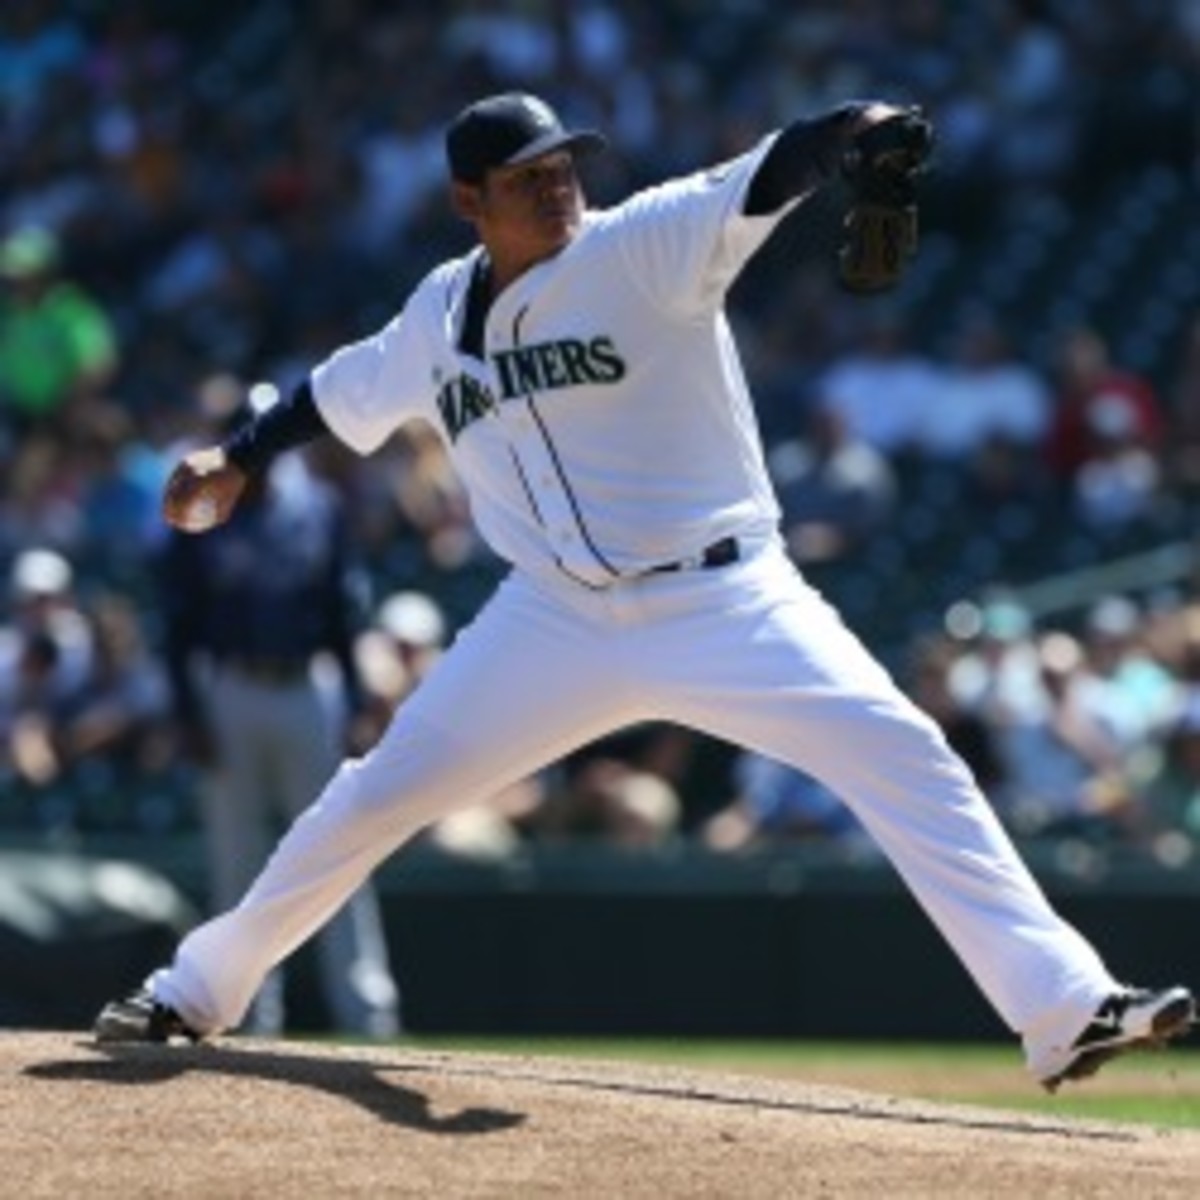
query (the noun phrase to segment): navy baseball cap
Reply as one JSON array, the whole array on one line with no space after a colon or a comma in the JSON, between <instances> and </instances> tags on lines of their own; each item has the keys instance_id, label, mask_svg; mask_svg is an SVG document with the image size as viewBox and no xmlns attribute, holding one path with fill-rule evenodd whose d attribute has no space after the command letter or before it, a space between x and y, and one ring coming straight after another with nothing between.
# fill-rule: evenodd
<instances>
[{"instance_id":1,"label":"navy baseball cap","mask_svg":"<svg viewBox=\"0 0 1200 1200\"><path fill-rule=\"evenodd\" d=\"M566 148L577 154L595 153L607 145L606 139L595 130L567 130L551 107L536 96L523 93L505 93L481 100L465 108L448 127L445 140L447 158L451 176L460 182L475 184L481 183L487 171L497 167L521 163L560 148Z\"/></svg>"}]
</instances>

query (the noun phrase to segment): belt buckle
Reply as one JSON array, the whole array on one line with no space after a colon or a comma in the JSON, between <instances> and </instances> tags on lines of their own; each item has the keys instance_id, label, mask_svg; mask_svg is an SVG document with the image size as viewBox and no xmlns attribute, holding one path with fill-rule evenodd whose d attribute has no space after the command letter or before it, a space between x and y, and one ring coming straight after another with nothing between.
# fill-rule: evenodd
<instances>
[{"instance_id":1,"label":"belt buckle","mask_svg":"<svg viewBox=\"0 0 1200 1200\"><path fill-rule=\"evenodd\" d=\"M701 558L700 566L704 568L717 568L729 565L739 561L741 557L741 545L736 537L729 536L714 543L705 549Z\"/></svg>"},{"instance_id":2,"label":"belt buckle","mask_svg":"<svg viewBox=\"0 0 1200 1200\"><path fill-rule=\"evenodd\" d=\"M741 548L737 539L730 536L712 543L697 554L650 568L645 574L670 573L720 567L739 561L741 554Z\"/></svg>"}]
</instances>

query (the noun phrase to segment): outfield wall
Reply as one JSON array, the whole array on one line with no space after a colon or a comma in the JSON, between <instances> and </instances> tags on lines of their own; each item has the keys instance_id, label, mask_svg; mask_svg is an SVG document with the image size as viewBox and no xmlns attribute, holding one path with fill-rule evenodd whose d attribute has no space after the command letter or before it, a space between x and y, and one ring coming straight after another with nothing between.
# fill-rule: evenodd
<instances>
[{"instance_id":1,"label":"outfield wall","mask_svg":"<svg viewBox=\"0 0 1200 1200\"><path fill-rule=\"evenodd\" d=\"M733 863L705 856L650 855L617 863L587 852L512 869L460 870L456 882L421 869L390 869L383 881L388 930L412 1029L428 1032L985 1039L1006 1033L957 960L889 867L849 868L786 853ZM1194 925L1200 906L1200 878L1196 873L1109 866L1093 859L1068 871L1047 860L1038 871L1056 906L1097 944L1118 977L1147 983L1200 982Z\"/></svg>"},{"instance_id":2,"label":"outfield wall","mask_svg":"<svg viewBox=\"0 0 1200 1200\"><path fill-rule=\"evenodd\" d=\"M686 848L634 855L580 848L526 855L495 864L464 863L416 847L390 862L377 876L394 963L404 992L406 1023L416 1033L703 1036L992 1040L1006 1033L952 954L888 866L850 866L792 849L752 858L720 858ZM142 859L137 868L147 876L136 911L129 911L130 880L119 890L127 902L118 912L111 887L80 888L81 873L60 855L25 852L18 871L10 858L0 896L0 1025L85 1026L103 999L160 963L186 913L204 909L203 884L195 856L177 850L157 865ZM1194 919L1200 911L1200 872L1156 869L1077 853L1034 862L1053 902L1097 944L1119 977L1143 983L1200 982ZM327 1024L310 947L293 959L289 988L294 1029L315 1032ZM156 879L180 897L166 914ZM133 861L130 847L109 863ZM89 876L111 882L110 871Z\"/></svg>"}]
</instances>

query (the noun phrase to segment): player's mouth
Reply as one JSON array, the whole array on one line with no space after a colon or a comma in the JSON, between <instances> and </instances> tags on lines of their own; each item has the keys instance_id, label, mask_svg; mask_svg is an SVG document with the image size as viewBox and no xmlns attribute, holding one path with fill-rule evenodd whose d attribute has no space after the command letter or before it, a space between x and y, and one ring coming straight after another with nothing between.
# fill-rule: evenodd
<instances>
[{"instance_id":1,"label":"player's mouth","mask_svg":"<svg viewBox=\"0 0 1200 1200\"><path fill-rule=\"evenodd\" d=\"M579 216L573 207L556 207L541 211L539 221L545 234L557 242L565 242L571 238L579 226Z\"/></svg>"}]
</instances>

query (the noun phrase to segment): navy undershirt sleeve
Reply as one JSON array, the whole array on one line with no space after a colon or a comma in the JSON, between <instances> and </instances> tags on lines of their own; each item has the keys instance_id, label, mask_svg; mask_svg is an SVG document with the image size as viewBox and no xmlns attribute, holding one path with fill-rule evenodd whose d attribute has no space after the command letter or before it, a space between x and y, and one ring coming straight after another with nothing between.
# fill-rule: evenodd
<instances>
[{"instance_id":1,"label":"navy undershirt sleeve","mask_svg":"<svg viewBox=\"0 0 1200 1200\"><path fill-rule=\"evenodd\" d=\"M306 379L286 398L237 428L222 444L228 460L248 475L258 475L281 453L313 441L331 432L316 404L310 381Z\"/></svg>"},{"instance_id":2,"label":"navy undershirt sleeve","mask_svg":"<svg viewBox=\"0 0 1200 1200\"><path fill-rule=\"evenodd\" d=\"M764 215L776 211L796 197L832 179L837 169L839 158L846 145L848 130L853 120L868 106L868 102L855 101L844 104L822 116L797 120L783 129L758 167L747 193L743 212L749 216Z\"/></svg>"}]
</instances>

